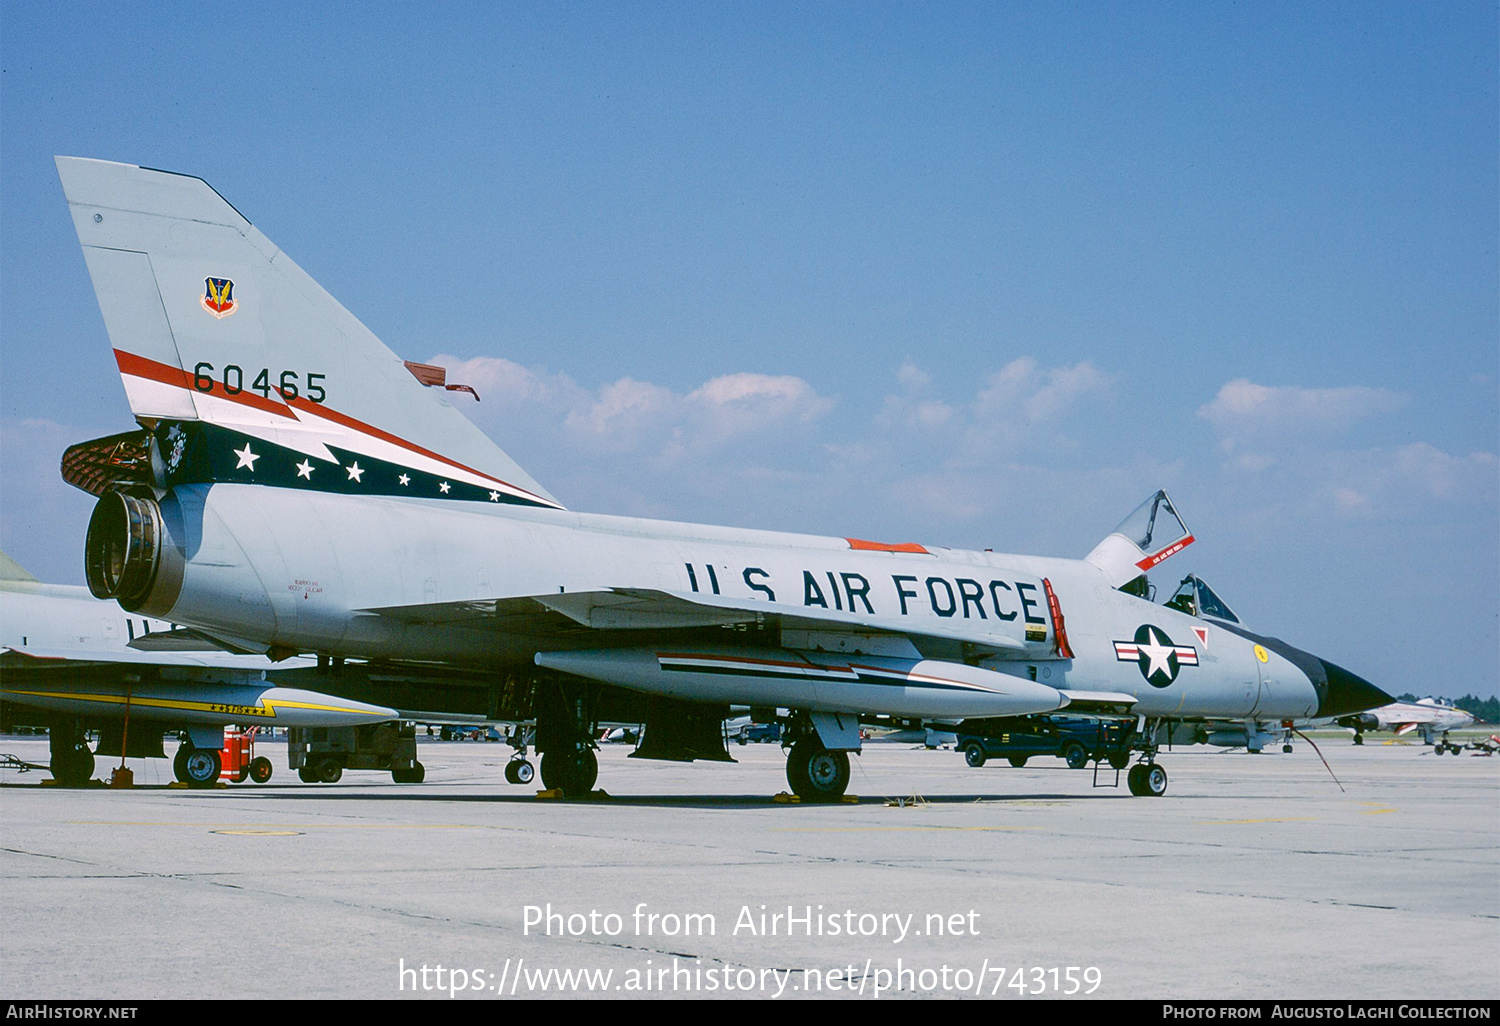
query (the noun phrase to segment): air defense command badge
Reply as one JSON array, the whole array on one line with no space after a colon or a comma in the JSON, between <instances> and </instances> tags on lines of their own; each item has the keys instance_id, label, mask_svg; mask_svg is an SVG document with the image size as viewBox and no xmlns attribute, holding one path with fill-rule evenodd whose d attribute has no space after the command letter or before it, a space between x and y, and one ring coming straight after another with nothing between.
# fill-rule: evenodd
<instances>
[{"instance_id":1,"label":"air defense command badge","mask_svg":"<svg viewBox=\"0 0 1500 1026\"><path fill-rule=\"evenodd\" d=\"M206 291L200 301L204 308L216 318L221 319L235 312L238 306L232 295L234 284L231 279L210 277L205 279Z\"/></svg>"}]
</instances>

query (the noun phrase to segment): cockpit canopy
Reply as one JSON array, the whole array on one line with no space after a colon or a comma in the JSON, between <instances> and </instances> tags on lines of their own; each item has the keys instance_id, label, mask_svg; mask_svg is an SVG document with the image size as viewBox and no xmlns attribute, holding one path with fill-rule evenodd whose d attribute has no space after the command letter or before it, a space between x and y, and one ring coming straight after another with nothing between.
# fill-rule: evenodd
<instances>
[{"instance_id":1,"label":"cockpit canopy","mask_svg":"<svg viewBox=\"0 0 1500 1026\"><path fill-rule=\"evenodd\" d=\"M1175 543L1189 537L1189 531L1177 513L1165 491L1160 490L1125 518L1112 533L1121 535L1132 542L1146 555L1153 556L1173 547Z\"/></svg>"},{"instance_id":2,"label":"cockpit canopy","mask_svg":"<svg viewBox=\"0 0 1500 1026\"><path fill-rule=\"evenodd\" d=\"M1161 489L1138 507L1084 558L1103 571L1112 586L1142 597L1150 591L1144 575L1160 563L1192 543L1193 539L1165 491Z\"/></svg>"},{"instance_id":3,"label":"cockpit canopy","mask_svg":"<svg viewBox=\"0 0 1500 1026\"><path fill-rule=\"evenodd\" d=\"M1193 616L1239 624L1239 619L1206 583L1191 573L1183 579L1173 596L1165 602L1166 606Z\"/></svg>"}]
</instances>

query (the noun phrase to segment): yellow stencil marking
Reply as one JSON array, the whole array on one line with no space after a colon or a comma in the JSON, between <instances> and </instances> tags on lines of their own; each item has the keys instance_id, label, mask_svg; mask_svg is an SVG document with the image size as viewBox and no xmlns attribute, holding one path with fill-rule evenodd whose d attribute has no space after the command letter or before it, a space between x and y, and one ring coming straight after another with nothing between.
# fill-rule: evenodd
<instances>
[{"instance_id":1,"label":"yellow stencil marking","mask_svg":"<svg viewBox=\"0 0 1500 1026\"><path fill-rule=\"evenodd\" d=\"M1284 818L1274 818L1252 819L1208 821L1199 821L1199 825L1242 825L1289 822L1303 822L1316 821L1316 817L1286 817Z\"/></svg>"},{"instance_id":2,"label":"yellow stencil marking","mask_svg":"<svg viewBox=\"0 0 1500 1026\"><path fill-rule=\"evenodd\" d=\"M293 829L298 830L385 829L483 830L492 828L480 825L458 824L291 824L266 823L212 824L169 821L66 821L71 825L104 826L169 827L207 828L211 832L255 832L252 828L269 828L275 830Z\"/></svg>"},{"instance_id":3,"label":"yellow stencil marking","mask_svg":"<svg viewBox=\"0 0 1500 1026\"><path fill-rule=\"evenodd\" d=\"M803 828L775 828L770 832L805 832L828 833L878 832L952 831L969 832L999 832L1039 830L1044 828L1027 826L1009 827L960 827L938 826L894 826L892 827L860 827L826 828L811 827Z\"/></svg>"}]
</instances>

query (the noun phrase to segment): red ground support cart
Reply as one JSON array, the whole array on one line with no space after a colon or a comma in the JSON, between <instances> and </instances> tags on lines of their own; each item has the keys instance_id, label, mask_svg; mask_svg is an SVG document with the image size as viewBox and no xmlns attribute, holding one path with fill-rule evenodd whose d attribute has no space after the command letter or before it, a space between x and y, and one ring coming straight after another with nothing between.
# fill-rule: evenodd
<instances>
[{"instance_id":1,"label":"red ground support cart","mask_svg":"<svg viewBox=\"0 0 1500 1026\"><path fill-rule=\"evenodd\" d=\"M273 767L269 758L254 756L254 740L259 728L252 727L243 731L230 728L225 729L224 744L221 754L222 765L221 778L238 783L249 779L257 783L265 783L271 778Z\"/></svg>"}]
</instances>

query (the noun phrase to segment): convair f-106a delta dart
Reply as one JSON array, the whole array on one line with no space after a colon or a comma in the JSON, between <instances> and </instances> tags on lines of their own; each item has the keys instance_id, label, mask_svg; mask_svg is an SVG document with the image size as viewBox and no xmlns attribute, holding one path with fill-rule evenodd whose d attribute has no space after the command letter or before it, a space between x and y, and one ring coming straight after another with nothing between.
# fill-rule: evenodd
<instances>
[{"instance_id":1,"label":"convair f-106a delta dart","mask_svg":"<svg viewBox=\"0 0 1500 1026\"><path fill-rule=\"evenodd\" d=\"M85 539L87 580L95 596L114 598L127 610L187 625L231 651L318 657L317 690L397 707L446 708L534 724L544 785L572 794L590 791L598 774L592 739L599 721L646 723L637 757L729 760L721 726L731 704L781 724L792 791L810 801L843 796L863 723L965 723L968 732L1059 709L1127 713L1137 721L1131 791L1156 796L1167 788L1156 740L1171 721L1329 717L1386 704L1390 697L1356 675L1283 643L1146 601L1144 573L1194 540L1165 493L1158 491L1081 561L673 523L569 511L447 402L443 370L401 360L201 179L129 165L58 157L58 170L138 430L68 450L63 475L100 496Z\"/></svg>"}]
</instances>

